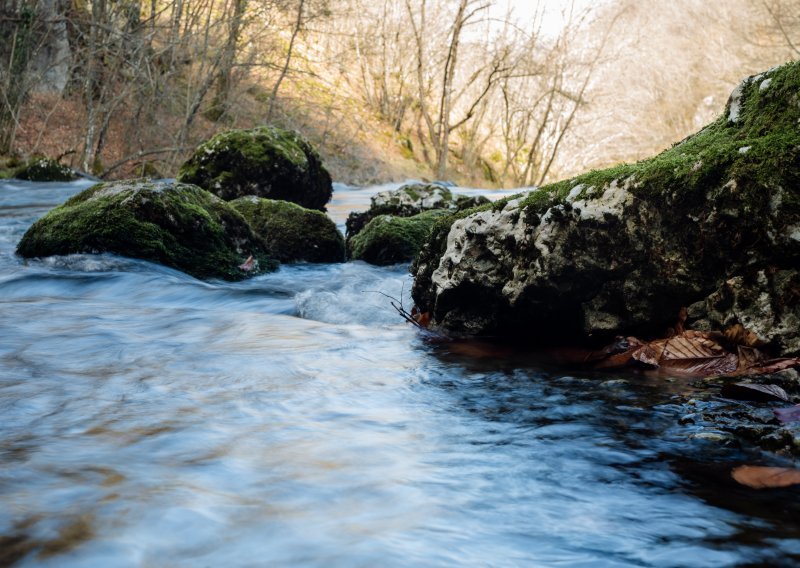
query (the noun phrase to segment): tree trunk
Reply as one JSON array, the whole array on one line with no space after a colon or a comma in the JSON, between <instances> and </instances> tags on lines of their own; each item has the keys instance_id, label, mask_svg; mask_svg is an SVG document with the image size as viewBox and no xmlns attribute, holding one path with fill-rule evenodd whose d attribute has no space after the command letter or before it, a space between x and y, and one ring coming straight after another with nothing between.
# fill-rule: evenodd
<instances>
[{"instance_id":1,"label":"tree trunk","mask_svg":"<svg viewBox=\"0 0 800 568\"><path fill-rule=\"evenodd\" d=\"M303 26L304 8L305 0L299 0L297 14L284 63L280 74L274 86L270 96L266 117L266 121L270 122L272 118L279 88L283 80L287 75L290 64L296 38Z\"/></svg>"},{"instance_id":2,"label":"tree trunk","mask_svg":"<svg viewBox=\"0 0 800 568\"><path fill-rule=\"evenodd\" d=\"M233 0L233 14L230 21L228 36L223 52L217 79L215 96L206 116L212 120L218 121L229 111L229 101L232 82L232 72L236 57L236 50L241 34L242 22L247 6L247 0Z\"/></svg>"}]
</instances>

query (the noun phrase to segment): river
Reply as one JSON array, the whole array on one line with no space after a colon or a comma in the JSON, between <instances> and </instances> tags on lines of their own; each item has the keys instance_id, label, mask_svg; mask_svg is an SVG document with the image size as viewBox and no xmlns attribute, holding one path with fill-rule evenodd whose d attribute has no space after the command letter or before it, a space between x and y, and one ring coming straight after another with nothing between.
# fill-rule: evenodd
<instances>
[{"instance_id":1,"label":"river","mask_svg":"<svg viewBox=\"0 0 800 568\"><path fill-rule=\"evenodd\" d=\"M0 183L0 565L77 567L90 566L673 566L790 565L800 562L800 511L795 492L739 489L727 477L729 464L772 460L679 421L685 410L672 397L687 384L563 371L525 356L488 350L469 354L428 342L400 319L381 292L410 302L407 266L380 268L361 263L283 266L278 272L239 283L203 282L155 264L107 255L81 255L24 262L13 254L16 243L33 220L89 184L51 184L4 181ZM376 188L351 188L338 183L329 211L341 227L349 210L364 209Z\"/></svg>"}]
</instances>

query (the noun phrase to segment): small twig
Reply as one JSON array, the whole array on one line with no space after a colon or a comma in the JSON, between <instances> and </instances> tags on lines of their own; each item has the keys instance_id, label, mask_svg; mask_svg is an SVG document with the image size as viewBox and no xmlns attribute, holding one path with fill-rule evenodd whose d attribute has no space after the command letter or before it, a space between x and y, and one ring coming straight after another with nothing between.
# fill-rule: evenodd
<instances>
[{"instance_id":1,"label":"small twig","mask_svg":"<svg viewBox=\"0 0 800 568\"><path fill-rule=\"evenodd\" d=\"M402 299L402 290L401 293L401 299L398 299L381 291L375 290L363 290L362 293L376 293L382 295L390 300L390 304L398 313L401 317L419 329L427 331L425 327L415 320L411 314L404 309Z\"/></svg>"},{"instance_id":2,"label":"small twig","mask_svg":"<svg viewBox=\"0 0 800 568\"><path fill-rule=\"evenodd\" d=\"M401 293L401 299L398 299L381 291L375 290L363 290L362 293L376 293L382 295L390 300L390 304L404 320L416 327L426 338L426 340L433 342L451 342L452 338L438 332L429 329L423 325L410 313L404 308L402 300L402 290Z\"/></svg>"}]
</instances>

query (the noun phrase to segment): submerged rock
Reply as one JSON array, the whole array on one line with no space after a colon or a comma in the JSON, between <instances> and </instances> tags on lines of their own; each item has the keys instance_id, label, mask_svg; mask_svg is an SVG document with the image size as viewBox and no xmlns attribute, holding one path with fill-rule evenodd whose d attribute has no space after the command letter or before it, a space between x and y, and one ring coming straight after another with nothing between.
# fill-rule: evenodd
<instances>
[{"instance_id":1,"label":"submerged rock","mask_svg":"<svg viewBox=\"0 0 800 568\"><path fill-rule=\"evenodd\" d=\"M178 181L197 185L228 201L247 195L293 202L307 208L323 210L332 196L332 184L330 175L324 167L318 154L307 140L296 133L270 126L264 126L248 130L232 130L218 135L198 147L188 161L183 164L178 175Z\"/></svg>"},{"instance_id":2,"label":"submerged rock","mask_svg":"<svg viewBox=\"0 0 800 568\"><path fill-rule=\"evenodd\" d=\"M14 170L12 177L22 180L38 182L52 182L73 181L78 179L78 175L70 168L61 164L55 160L47 158L38 158L30 161Z\"/></svg>"},{"instance_id":3,"label":"submerged rock","mask_svg":"<svg viewBox=\"0 0 800 568\"><path fill-rule=\"evenodd\" d=\"M356 235L373 219L382 215L390 215L402 217L410 217L429 210L441 210L458 211L484 204L489 203L488 199L482 196L472 197L464 195L454 194L446 187L438 183L412 183L404 185L397 189L377 193L371 199L370 208L364 212L354 212L349 215L346 224L346 233L348 239Z\"/></svg>"},{"instance_id":4,"label":"submerged rock","mask_svg":"<svg viewBox=\"0 0 800 568\"><path fill-rule=\"evenodd\" d=\"M420 310L431 313L433 325L460 332L525 337L541 342L606 339L616 335L659 336L675 319L681 307L702 302L732 278L751 283L761 271L781 282L795 282L800 259L800 61L746 79L733 93L722 117L654 158L590 173L440 220L412 269L415 276L413 297ZM746 300L740 293L738 303L751 306L745 311L711 306L697 318L743 324L757 332L782 355L798 355L797 327L790 329L800 313L800 294L796 285L772 287L767 282L760 293L768 294L768 302Z\"/></svg>"},{"instance_id":5,"label":"submerged rock","mask_svg":"<svg viewBox=\"0 0 800 568\"><path fill-rule=\"evenodd\" d=\"M292 262L303 261L315 263L324 263L343 262L345 258L345 248L344 239L333 221L321 211L306 209L298 205L285 201L263 199L248 195L233 201L229 204L240 212L259 236L265 241L271 256L282 262Z\"/></svg>"},{"instance_id":6,"label":"submerged rock","mask_svg":"<svg viewBox=\"0 0 800 568\"><path fill-rule=\"evenodd\" d=\"M680 420L681 424L694 426L699 434L709 432L722 432L731 436L731 440L790 456L800 456L800 422L794 421L783 422L776 417L779 412L800 400L800 383L797 370L788 369L778 373L749 377L745 376L732 379L709 379L696 383L697 387L708 389L708 394L702 393L699 400L689 400L683 403L683 415ZM781 393L776 397L737 396L742 387L749 384L752 392ZM788 395L789 401L782 400Z\"/></svg>"},{"instance_id":7,"label":"submerged rock","mask_svg":"<svg viewBox=\"0 0 800 568\"><path fill-rule=\"evenodd\" d=\"M79 253L96 253L107 252L156 262L173 267L199 278L220 278L228 280L236 280L277 267L261 239L257 237L243 217L226 202L198 187L187 184L130 180L95 185L76 195L35 222L24 235L17 248L17 253L26 258ZM246 272L238 267L251 254L258 267Z\"/></svg>"},{"instance_id":8,"label":"submerged rock","mask_svg":"<svg viewBox=\"0 0 800 568\"><path fill-rule=\"evenodd\" d=\"M432 210L409 217L401 217L389 215L382 215L373 219L354 237L348 241L348 248L351 258L355 260L362 260L372 264L381 265L388 265L412 260L428 237L436 221L447 213L443 210Z\"/></svg>"}]
</instances>

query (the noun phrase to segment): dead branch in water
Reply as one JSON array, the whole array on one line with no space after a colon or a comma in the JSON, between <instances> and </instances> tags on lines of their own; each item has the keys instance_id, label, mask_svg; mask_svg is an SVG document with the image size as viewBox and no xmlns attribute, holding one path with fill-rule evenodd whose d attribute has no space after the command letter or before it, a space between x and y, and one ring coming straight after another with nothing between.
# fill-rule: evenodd
<instances>
[{"instance_id":1,"label":"dead branch in water","mask_svg":"<svg viewBox=\"0 0 800 568\"><path fill-rule=\"evenodd\" d=\"M450 338L440 333L428 329L427 324L429 320L429 315L425 313L415 313L415 308L410 312L405 309L402 299L402 295L405 285L401 291L401 298L399 299L392 296L381 291L375 290L363 290L362 293L376 293L381 295L390 300L390 304L405 321L411 324L428 337L432 339L450 341Z\"/></svg>"}]
</instances>

